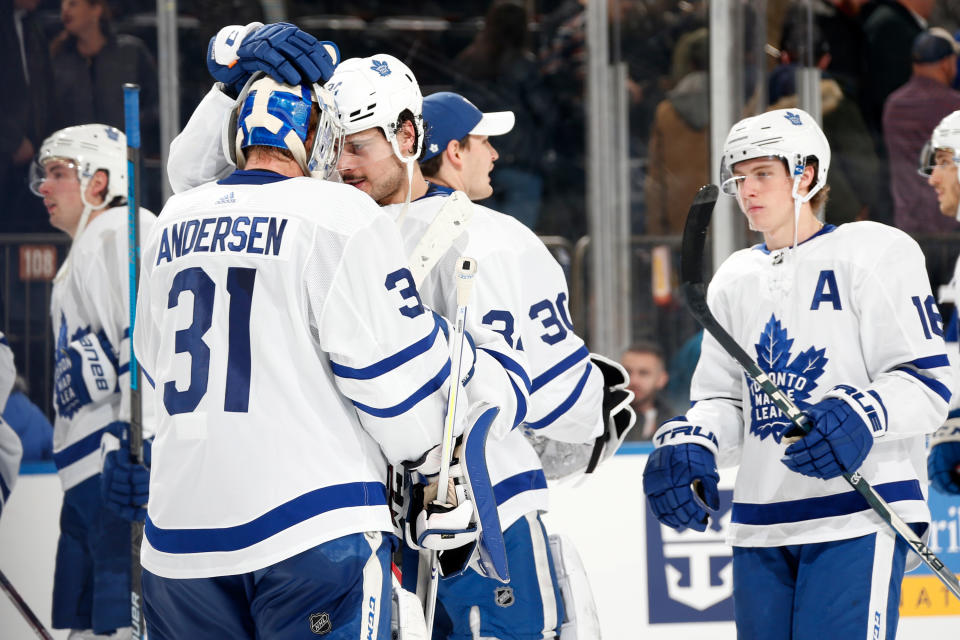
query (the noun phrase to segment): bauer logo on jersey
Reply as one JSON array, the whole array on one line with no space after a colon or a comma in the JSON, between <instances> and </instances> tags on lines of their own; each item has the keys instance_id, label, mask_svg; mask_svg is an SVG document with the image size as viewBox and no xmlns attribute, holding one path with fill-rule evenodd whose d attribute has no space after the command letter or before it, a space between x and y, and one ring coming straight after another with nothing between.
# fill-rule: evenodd
<instances>
[{"instance_id":1,"label":"bauer logo on jersey","mask_svg":"<svg viewBox=\"0 0 960 640\"><path fill-rule=\"evenodd\" d=\"M772 314L756 346L758 366L770 377L771 381L785 392L802 410L809 406L808 400L824 370L827 360L825 350L810 346L793 357L792 350L795 342ZM745 376L749 388L751 411L750 433L763 440L770 436L779 444L783 433L791 424L789 420L763 391L758 383Z\"/></svg>"},{"instance_id":2,"label":"bauer logo on jersey","mask_svg":"<svg viewBox=\"0 0 960 640\"><path fill-rule=\"evenodd\" d=\"M732 489L719 489L720 510L710 516L710 523L705 532L686 530L680 533L658 522L648 507L646 513L646 541L649 623L656 624L723 621L733 619L733 586L732 549L725 541L731 517Z\"/></svg>"}]
</instances>

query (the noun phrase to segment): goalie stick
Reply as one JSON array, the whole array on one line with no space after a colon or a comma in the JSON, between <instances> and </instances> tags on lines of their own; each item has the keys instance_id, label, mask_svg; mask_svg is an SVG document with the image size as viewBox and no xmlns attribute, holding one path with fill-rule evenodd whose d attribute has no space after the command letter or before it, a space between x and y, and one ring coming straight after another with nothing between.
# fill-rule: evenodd
<instances>
[{"instance_id":1,"label":"goalie stick","mask_svg":"<svg viewBox=\"0 0 960 640\"><path fill-rule=\"evenodd\" d=\"M743 368L751 379L756 382L793 424L806 434L812 429L808 419L790 398L761 370L757 364L719 323L707 305L705 284L703 280L703 257L706 235L719 191L716 185L706 185L699 190L689 210L682 239L681 258L682 295L692 315ZM867 503L920 557L953 595L960 599L960 583L955 576L858 472L843 474L844 479L864 498Z\"/></svg>"},{"instance_id":2,"label":"goalie stick","mask_svg":"<svg viewBox=\"0 0 960 640\"><path fill-rule=\"evenodd\" d=\"M472 290L474 277L477 271L477 262L471 258L461 257L457 262L455 277L457 300L456 318L451 337L451 377L447 411L443 434L438 482L438 491L437 500L446 495L453 447L453 433L456 423L456 411L462 376L461 369L467 307ZM439 584L439 553L434 550L429 553L429 581L425 604L425 617L428 639L432 636L432 632Z\"/></svg>"},{"instance_id":3,"label":"goalie stick","mask_svg":"<svg viewBox=\"0 0 960 640\"><path fill-rule=\"evenodd\" d=\"M129 450L131 461L142 465L144 461L142 427L140 372L133 348L133 338L140 265L139 224L140 157L139 85L128 83L123 84L125 124L127 142L128 212L128 262L130 355L129 353L130 398ZM130 593L132 637L139 640L143 635L142 592L142 569L140 563L140 550L144 527L143 523L135 519L131 523L131 584Z\"/></svg>"}]
</instances>

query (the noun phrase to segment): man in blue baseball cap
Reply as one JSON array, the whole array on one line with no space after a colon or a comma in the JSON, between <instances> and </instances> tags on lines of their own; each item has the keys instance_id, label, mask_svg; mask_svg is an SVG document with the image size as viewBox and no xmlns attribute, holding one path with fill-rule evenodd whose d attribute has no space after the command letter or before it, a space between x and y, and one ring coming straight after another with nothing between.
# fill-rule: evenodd
<instances>
[{"instance_id":1,"label":"man in blue baseball cap","mask_svg":"<svg viewBox=\"0 0 960 640\"><path fill-rule=\"evenodd\" d=\"M515 120L513 112L507 111L484 113L463 96L450 92L438 92L425 98L423 102L423 114L426 125L426 148L421 163L422 173L430 182L465 192L471 200L481 200L493 194L489 176L495 162L499 156L488 137L506 134L513 128Z\"/></svg>"}]
</instances>

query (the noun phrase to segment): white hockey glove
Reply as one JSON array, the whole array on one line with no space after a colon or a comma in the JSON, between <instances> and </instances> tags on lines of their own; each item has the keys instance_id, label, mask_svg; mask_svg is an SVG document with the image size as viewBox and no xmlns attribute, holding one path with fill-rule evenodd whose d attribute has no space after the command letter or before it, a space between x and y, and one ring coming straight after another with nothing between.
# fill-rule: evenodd
<instances>
[{"instance_id":1,"label":"white hockey glove","mask_svg":"<svg viewBox=\"0 0 960 640\"><path fill-rule=\"evenodd\" d=\"M602 413L604 425L604 432L596 438L590 459L585 470L586 475L592 473L600 463L612 457L636 422L636 414L631 405L635 395L627 389L629 382L629 375L622 365L599 354L590 353L591 363L598 368L603 377L604 385L602 405Z\"/></svg>"},{"instance_id":2,"label":"white hockey glove","mask_svg":"<svg viewBox=\"0 0 960 640\"><path fill-rule=\"evenodd\" d=\"M428 640L424 615L423 606L415 594L402 588L396 576L392 573L391 605L391 639L396 640Z\"/></svg>"},{"instance_id":3,"label":"white hockey glove","mask_svg":"<svg viewBox=\"0 0 960 640\"><path fill-rule=\"evenodd\" d=\"M84 406L101 401L118 390L117 377L118 360L111 343L102 329L95 333L87 332L56 353L54 398L58 414L63 417L70 418Z\"/></svg>"}]
</instances>

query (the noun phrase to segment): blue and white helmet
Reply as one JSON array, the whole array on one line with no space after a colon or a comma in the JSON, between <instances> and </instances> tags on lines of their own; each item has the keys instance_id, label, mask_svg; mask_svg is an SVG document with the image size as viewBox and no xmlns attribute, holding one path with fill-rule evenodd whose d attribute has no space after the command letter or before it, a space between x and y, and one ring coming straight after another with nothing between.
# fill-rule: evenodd
<instances>
[{"instance_id":1,"label":"blue and white helmet","mask_svg":"<svg viewBox=\"0 0 960 640\"><path fill-rule=\"evenodd\" d=\"M267 146L288 150L306 175L321 179L329 178L335 171L342 143L343 133L333 96L329 91L317 84L289 85L281 83L262 73L257 73L249 80L237 100L224 129L223 141L225 154L232 163L242 169L246 162L244 150L252 146ZM305 145L311 134L310 128L311 112L315 104L319 110L312 146L308 157Z\"/></svg>"},{"instance_id":2,"label":"blue and white helmet","mask_svg":"<svg viewBox=\"0 0 960 640\"><path fill-rule=\"evenodd\" d=\"M775 110L741 120L732 127L724 144L720 175L721 185L725 193L736 195L733 178L733 166L743 161L766 157L776 157L784 160L794 180L793 196L803 202L807 202L825 185L831 157L830 147L825 135L813 117L804 110L794 108ZM802 199L797 192L799 178L808 162L815 158L818 162L815 184Z\"/></svg>"}]
</instances>

